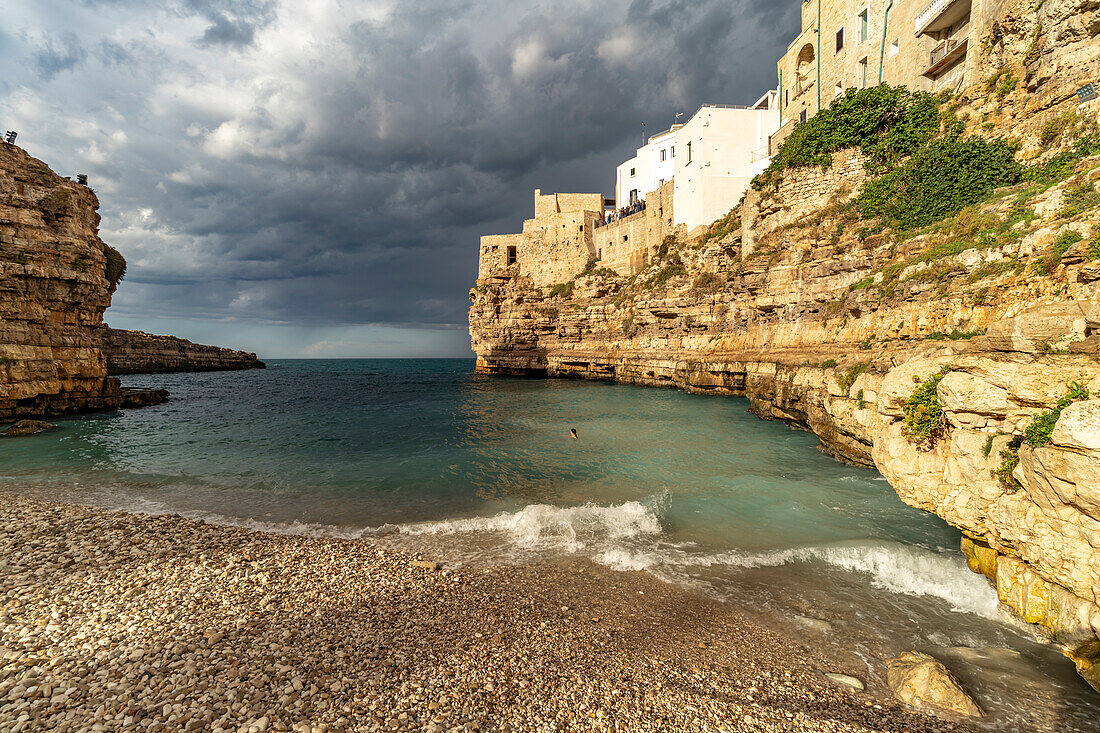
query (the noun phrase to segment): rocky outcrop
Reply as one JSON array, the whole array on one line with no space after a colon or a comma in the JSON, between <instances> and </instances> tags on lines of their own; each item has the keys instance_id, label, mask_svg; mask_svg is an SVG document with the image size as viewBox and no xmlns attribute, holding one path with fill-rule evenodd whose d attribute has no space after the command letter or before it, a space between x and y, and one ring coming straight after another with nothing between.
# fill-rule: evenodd
<instances>
[{"instance_id":1,"label":"rocky outcrop","mask_svg":"<svg viewBox=\"0 0 1100 733\"><path fill-rule=\"evenodd\" d=\"M198 344L177 337L148 334L140 331L114 329L105 327L101 330L101 342L108 372L113 375L170 372L189 372L258 369L266 366L254 353Z\"/></svg>"},{"instance_id":2,"label":"rocky outcrop","mask_svg":"<svg viewBox=\"0 0 1100 733\"><path fill-rule=\"evenodd\" d=\"M749 193L734 216L741 224L676 243L632 278L604 274L577 275L570 297L556 296L521 277L480 281L471 292L470 333L479 372L596 379L747 397L755 414L816 432L823 450L843 460L879 468L905 502L940 516L964 532L963 549L973 570L988 575L1003 603L1059 644L1086 680L1100 691L1100 505L1095 488L1100 477L1100 360L1100 157L1084 158L1054 182L1020 184L921 231L899 232L857 215L852 203L866 177L861 153L851 150L835 153L830 169L796 168L773 188ZM1021 139L1021 156L1040 164L1072 144L1070 127L1092 124L1075 116L1075 84L1099 71L1100 8L1080 0L1051 0L1045 4L1007 3L1002 22L982 53L982 65L1031 77L1001 98L982 82L951 105L978 135L1014 134ZM1092 43L1054 43L1082 18Z\"/></svg>"},{"instance_id":3,"label":"rocky outcrop","mask_svg":"<svg viewBox=\"0 0 1100 733\"><path fill-rule=\"evenodd\" d=\"M0 144L0 420L122 407L134 403L135 395L124 393L117 380L109 376L97 333L119 276L118 257L98 236L98 201L91 189L54 174L46 165L15 145ZM157 393L144 393L142 400L154 399Z\"/></svg>"},{"instance_id":4,"label":"rocky outcrop","mask_svg":"<svg viewBox=\"0 0 1100 733\"><path fill-rule=\"evenodd\" d=\"M17 422L6 429L0 432L0 436L5 437L20 437L53 430L58 427L51 423L45 421L24 419Z\"/></svg>"},{"instance_id":5,"label":"rocky outcrop","mask_svg":"<svg viewBox=\"0 0 1100 733\"><path fill-rule=\"evenodd\" d=\"M945 666L933 657L910 650L889 661L887 665L887 682L898 698L909 705L918 708L929 708L937 712L960 717L982 717L982 711Z\"/></svg>"}]
</instances>

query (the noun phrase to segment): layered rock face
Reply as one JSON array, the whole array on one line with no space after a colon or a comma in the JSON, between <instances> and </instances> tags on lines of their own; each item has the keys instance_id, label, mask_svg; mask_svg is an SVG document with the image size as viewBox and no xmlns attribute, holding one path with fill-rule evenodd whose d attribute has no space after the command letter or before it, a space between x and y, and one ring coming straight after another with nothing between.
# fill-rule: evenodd
<instances>
[{"instance_id":1,"label":"layered rock face","mask_svg":"<svg viewBox=\"0 0 1100 733\"><path fill-rule=\"evenodd\" d=\"M98 236L98 201L91 189L55 175L46 165L14 145L0 144L0 419L118 408L132 404L155 402L159 397L154 393L132 394L120 389L118 380L108 376L105 360L99 348L98 330L114 289L107 276L108 249Z\"/></svg>"},{"instance_id":2,"label":"layered rock face","mask_svg":"<svg viewBox=\"0 0 1100 733\"><path fill-rule=\"evenodd\" d=\"M1100 195L1100 158L1086 158L1057 183L1021 184L922 231L902 233L859 218L850 205L867 176L859 150L835 153L830 169L794 169L773 189L750 193L729 219L701 238L677 242L630 280L601 271L576 278L571 297L556 297L524 278L481 280L471 292L470 333L480 372L578 377L745 396L756 414L815 431L825 451L845 461L877 467L907 503L937 514L964 532L963 550L972 568L990 577L1002 602L1060 644L1086 680L1100 691L1100 424L1100 309ZM1062 142L1060 122L1074 116L1076 85L1100 72L1098 5L1081 0L1051 0L1044 4L1010 3L983 52L981 63L1002 80L1007 67L1021 83L1002 97L983 84L954 101L976 134L1018 136L1023 159L1046 160Z\"/></svg>"},{"instance_id":3,"label":"layered rock face","mask_svg":"<svg viewBox=\"0 0 1100 733\"><path fill-rule=\"evenodd\" d=\"M111 375L171 372L186 372L261 369L267 366L253 353L194 343L177 337L148 334L140 331L114 329L105 327L101 331L102 347L108 371Z\"/></svg>"}]
</instances>

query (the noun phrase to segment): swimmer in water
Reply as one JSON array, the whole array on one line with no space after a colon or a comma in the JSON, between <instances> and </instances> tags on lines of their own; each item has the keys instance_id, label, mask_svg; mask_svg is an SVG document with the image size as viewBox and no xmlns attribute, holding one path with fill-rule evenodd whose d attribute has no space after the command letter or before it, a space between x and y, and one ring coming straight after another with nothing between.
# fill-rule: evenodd
<instances>
[{"instance_id":1,"label":"swimmer in water","mask_svg":"<svg viewBox=\"0 0 1100 733\"><path fill-rule=\"evenodd\" d=\"M577 439L577 432L575 428L571 428L573 429L570 429L570 433L573 440Z\"/></svg>"}]
</instances>

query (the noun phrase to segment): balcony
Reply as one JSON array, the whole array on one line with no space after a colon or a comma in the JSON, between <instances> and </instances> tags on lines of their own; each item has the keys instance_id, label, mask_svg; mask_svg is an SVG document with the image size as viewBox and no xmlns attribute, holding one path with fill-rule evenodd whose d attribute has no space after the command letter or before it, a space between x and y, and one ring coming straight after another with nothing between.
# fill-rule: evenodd
<instances>
[{"instance_id":1,"label":"balcony","mask_svg":"<svg viewBox=\"0 0 1100 733\"><path fill-rule=\"evenodd\" d=\"M915 33L918 37L923 34L929 34L948 29L969 16L971 8L972 0L933 0L917 14L915 21Z\"/></svg>"},{"instance_id":2,"label":"balcony","mask_svg":"<svg viewBox=\"0 0 1100 733\"><path fill-rule=\"evenodd\" d=\"M923 76L934 79L943 71L951 66L966 54L968 39L962 39L947 39L933 48L930 54L930 66L923 72Z\"/></svg>"}]
</instances>

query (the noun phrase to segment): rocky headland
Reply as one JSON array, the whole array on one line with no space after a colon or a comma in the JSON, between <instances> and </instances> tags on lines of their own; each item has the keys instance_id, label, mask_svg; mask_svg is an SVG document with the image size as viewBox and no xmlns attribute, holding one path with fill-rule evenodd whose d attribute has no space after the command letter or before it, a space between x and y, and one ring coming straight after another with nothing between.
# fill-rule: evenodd
<instances>
[{"instance_id":1,"label":"rocky headland","mask_svg":"<svg viewBox=\"0 0 1100 733\"><path fill-rule=\"evenodd\" d=\"M172 372L189 372L262 369L266 366L254 353L195 343L188 340L172 336L150 334L140 331L116 329L104 327L101 332L101 347L106 359L108 373L114 375Z\"/></svg>"},{"instance_id":2,"label":"rocky headland","mask_svg":"<svg viewBox=\"0 0 1100 733\"><path fill-rule=\"evenodd\" d=\"M92 189L56 175L46 165L15 145L0 144L0 420L119 408L162 402L168 394L160 390L124 390L117 379L109 376L98 338L104 312L125 270L125 260L98 237L98 201Z\"/></svg>"},{"instance_id":3,"label":"rocky headland","mask_svg":"<svg viewBox=\"0 0 1100 733\"><path fill-rule=\"evenodd\" d=\"M114 375L149 372L263 368L255 354L195 344L179 338L110 329L103 324L104 313L126 272L126 259L99 237L99 201L92 189L59 175L17 145L0 144L0 421L153 405L166 401L167 391L123 387Z\"/></svg>"},{"instance_id":4,"label":"rocky headland","mask_svg":"<svg viewBox=\"0 0 1100 733\"><path fill-rule=\"evenodd\" d=\"M968 564L996 584L999 600L1058 644L1090 684L1100 691L1100 297L1100 143L1095 104L1078 109L1074 89L1100 75L1100 17L1094 2L1062 0L1043 3L1010 3L981 53L979 84L931 104L930 99L891 102L881 87L847 99L834 120L821 113L789 138L769 169L730 214L703 232L677 233L652 250L642 270L627 278L592 262L569 283L547 288L506 272L482 278L471 291L470 330L481 373L598 379L747 397L755 414L816 432L824 450L842 460L878 468L905 502L938 515L962 530ZM830 148L814 133L884 106L877 136ZM916 123L921 114L937 130L917 146L891 137L894 112Z\"/></svg>"}]
</instances>

